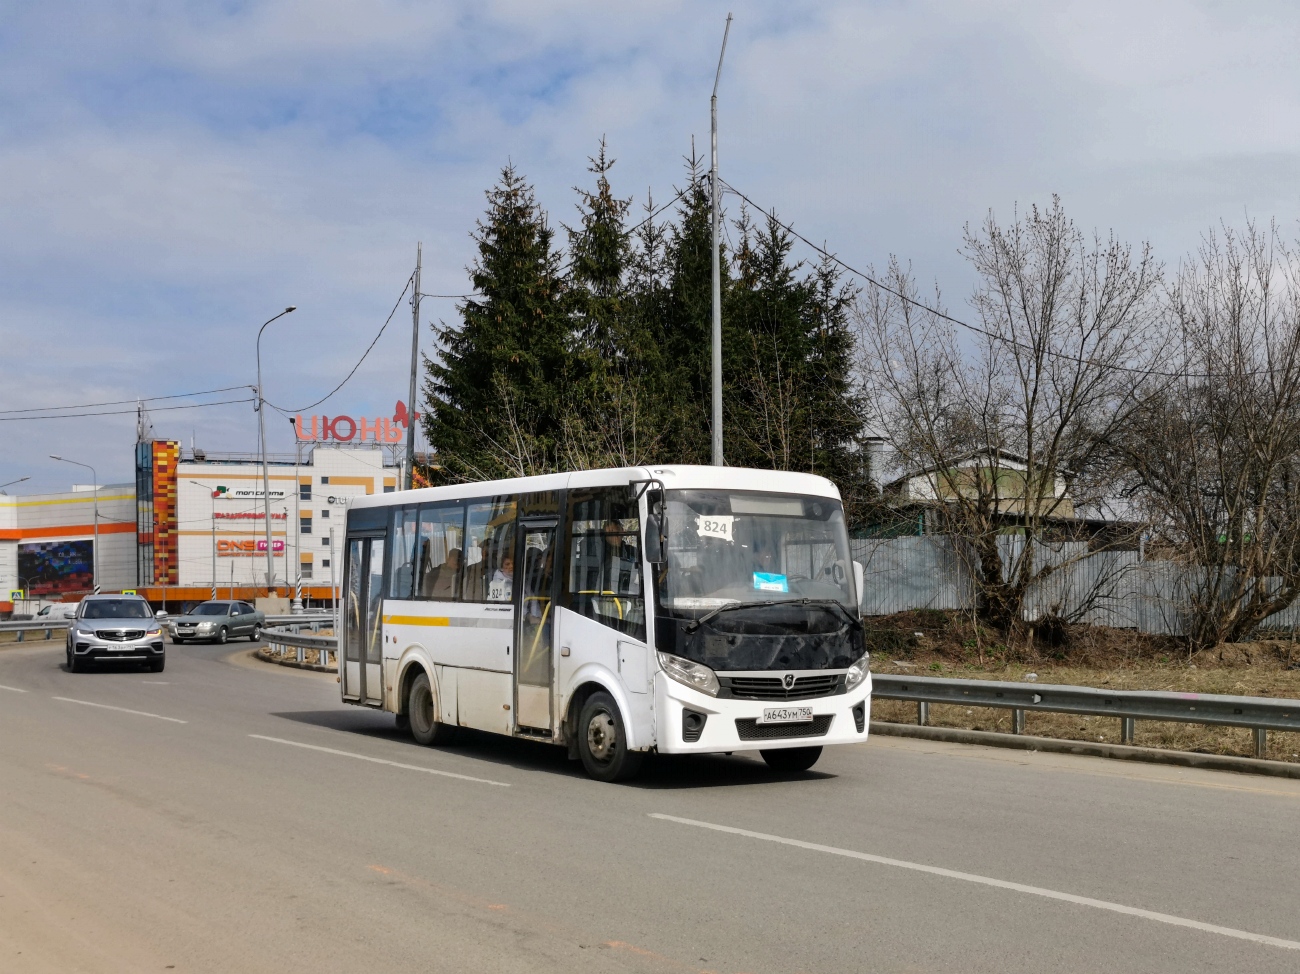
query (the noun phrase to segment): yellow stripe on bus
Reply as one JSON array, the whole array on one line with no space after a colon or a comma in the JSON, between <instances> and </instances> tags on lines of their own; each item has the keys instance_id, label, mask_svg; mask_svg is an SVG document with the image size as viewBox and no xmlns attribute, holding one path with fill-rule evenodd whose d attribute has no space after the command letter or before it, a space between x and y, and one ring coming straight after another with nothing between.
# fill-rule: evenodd
<instances>
[{"instance_id":1,"label":"yellow stripe on bus","mask_svg":"<svg viewBox=\"0 0 1300 974\"><path fill-rule=\"evenodd\" d=\"M433 617L390 615L384 617L384 622L389 624L423 626L448 626L452 623L449 617Z\"/></svg>"}]
</instances>

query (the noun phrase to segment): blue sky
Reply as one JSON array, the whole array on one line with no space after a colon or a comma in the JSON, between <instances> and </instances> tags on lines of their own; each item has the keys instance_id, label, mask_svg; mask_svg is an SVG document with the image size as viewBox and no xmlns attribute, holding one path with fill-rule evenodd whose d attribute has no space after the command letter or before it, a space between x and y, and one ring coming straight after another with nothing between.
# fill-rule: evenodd
<instances>
[{"instance_id":1,"label":"blue sky","mask_svg":"<svg viewBox=\"0 0 1300 974\"><path fill-rule=\"evenodd\" d=\"M707 147L709 95L727 3L425 2L322 0L0 3L0 411L171 394L254 382L253 339L260 323L290 303L300 310L269 327L263 346L268 398L292 406L318 399L346 374L389 312L423 240L427 293L462 293L484 192L508 159L532 180L554 223L572 221L575 186L601 135L608 138L620 194L668 198L692 139ZM964 224L1060 196L1082 226L1152 244L1171 266L1215 223L1274 219L1294 238L1300 213L1300 81L1292 60L1300 44L1300 6L1265 2L844 3L738 3L720 94L722 175L860 267L900 255L959 312L971 282L957 252ZM0 424L0 482L30 476L17 490L58 489L85 477L45 456L55 452L96 464L104 482L131 478L133 416ZM405 391L411 322L405 305L366 363L321 412L386 415ZM244 404L155 414L156 431L216 450L253 450L257 424ZM425 301L425 320L455 315L452 301ZM271 423L271 449L291 448L288 424Z\"/></svg>"}]
</instances>

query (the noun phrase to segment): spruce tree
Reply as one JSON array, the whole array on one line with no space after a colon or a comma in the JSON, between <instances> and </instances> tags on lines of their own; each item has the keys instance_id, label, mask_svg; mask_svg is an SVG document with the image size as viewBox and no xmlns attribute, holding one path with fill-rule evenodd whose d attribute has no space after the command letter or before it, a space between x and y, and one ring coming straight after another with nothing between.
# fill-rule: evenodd
<instances>
[{"instance_id":1,"label":"spruce tree","mask_svg":"<svg viewBox=\"0 0 1300 974\"><path fill-rule=\"evenodd\" d=\"M757 230L744 211L735 226L739 236L735 280L724 307L724 364L727 460L731 464L817 473L838 482L847 502L858 493L857 441L862 427L863 407L851 381L852 338L846 317L854 292L844 285L834 266L825 262L800 277L804 265L791 259L792 239L771 213Z\"/></svg>"},{"instance_id":2,"label":"spruce tree","mask_svg":"<svg viewBox=\"0 0 1300 974\"><path fill-rule=\"evenodd\" d=\"M478 479L535 473L554 468L564 408L565 379L572 370L558 256L553 247L553 234L531 188L512 165L504 167L499 183L487 193L488 211L473 235L479 251L470 273L476 295L460 306L460 324L435 328L440 354L427 365L425 431L449 477L457 479Z\"/></svg>"},{"instance_id":3,"label":"spruce tree","mask_svg":"<svg viewBox=\"0 0 1300 974\"><path fill-rule=\"evenodd\" d=\"M687 161L687 186L681 191L676 224L669 227L664 250L669 279L661 316L653 330L665 353L669 415L665 447L673 463L709 463L711 458L712 414L711 293L711 206L709 187L701 159L693 153ZM724 296L728 286L727 263L723 254L722 271Z\"/></svg>"}]
</instances>

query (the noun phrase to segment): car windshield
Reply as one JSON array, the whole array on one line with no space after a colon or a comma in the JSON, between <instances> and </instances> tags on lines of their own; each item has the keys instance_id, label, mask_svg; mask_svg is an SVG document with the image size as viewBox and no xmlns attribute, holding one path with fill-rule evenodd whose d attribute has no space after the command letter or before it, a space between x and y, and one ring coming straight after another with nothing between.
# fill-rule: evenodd
<instances>
[{"instance_id":1,"label":"car windshield","mask_svg":"<svg viewBox=\"0 0 1300 974\"><path fill-rule=\"evenodd\" d=\"M745 606L807 599L827 603L838 603L856 614L849 550L841 503L830 498L753 492L692 490L665 492L665 523L669 554L659 589L660 606L674 614L694 616L733 605Z\"/></svg>"},{"instance_id":2,"label":"car windshield","mask_svg":"<svg viewBox=\"0 0 1300 974\"><path fill-rule=\"evenodd\" d=\"M228 604L222 603L214 603L211 602L198 605L190 614L201 616L226 616L229 612Z\"/></svg>"},{"instance_id":3,"label":"car windshield","mask_svg":"<svg viewBox=\"0 0 1300 974\"><path fill-rule=\"evenodd\" d=\"M86 619L150 619L152 615L147 604L140 599L102 599L87 602L82 617Z\"/></svg>"}]
</instances>

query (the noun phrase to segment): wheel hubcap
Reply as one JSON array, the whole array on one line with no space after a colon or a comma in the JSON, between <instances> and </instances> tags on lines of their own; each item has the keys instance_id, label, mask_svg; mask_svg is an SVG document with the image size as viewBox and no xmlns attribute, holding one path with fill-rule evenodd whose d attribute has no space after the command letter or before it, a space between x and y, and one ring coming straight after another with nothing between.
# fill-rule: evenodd
<instances>
[{"instance_id":1,"label":"wheel hubcap","mask_svg":"<svg viewBox=\"0 0 1300 974\"><path fill-rule=\"evenodd\" d=\"M611 758L616 745L615 726L609 714L605 713L599 713L592 718L589 724L587 734L588 748L593 757L599 761L607 761Z\"/></svg>"},{"instance_id":2,"label":"wheel hubcap","mask_svg":"<svg viewBox=\"0 0 1300 974\"><path fill-rule=\"evenodd\" d=\"M426 732L432 725L433 720L432 707L432 698L430 692L422 691L416 693L411 710L410 717L416 728L422 732Z\"/></svg>"}]
</instances>

